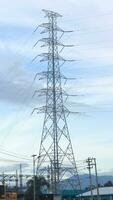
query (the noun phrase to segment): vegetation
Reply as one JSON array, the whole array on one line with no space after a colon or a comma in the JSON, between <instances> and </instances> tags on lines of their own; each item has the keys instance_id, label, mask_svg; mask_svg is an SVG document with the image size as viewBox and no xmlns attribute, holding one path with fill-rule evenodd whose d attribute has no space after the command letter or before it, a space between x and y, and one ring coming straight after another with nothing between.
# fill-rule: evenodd
<instances>
[{"instance_id":1,"label":"vegetation","mask_svg":"<svg viewBox=\"0 0 113 200\"><path fill-rule=\"evenodd\" d=\"M104 187L109 187L113 186L113 182L111 182L110 180L104 184Z\"/></svg>"},{"instance_id":2,"label":"vegetation","mask_svg":"<svg viewBox=\"0 0 113 200\"><path fill-rule=\"evenodd\" d=\"M42 176L38 176L40 177L35 176L35 199L37 200L41 200L43 195L43 192L42 192L44 188L48 189L49 187L49 185L45 178ZM25 193L25 200L33 200L34 198L34 179L30 179L27 183L27 189Z\"/></svg>"}]
</instances>

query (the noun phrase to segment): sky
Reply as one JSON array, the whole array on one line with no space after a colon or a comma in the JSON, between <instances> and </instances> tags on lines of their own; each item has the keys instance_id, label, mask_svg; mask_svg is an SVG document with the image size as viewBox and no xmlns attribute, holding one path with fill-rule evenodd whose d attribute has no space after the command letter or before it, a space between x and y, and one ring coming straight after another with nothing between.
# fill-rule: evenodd
<instances>
[{"instance_id":1,"label":"sky","mask_svg":"<svg viewBox=\"0 0 113 200\"><path fill-rule=\"evenodd\" d=\"M35 113L31 115L33 108L39 107L45 101L37 97L32 98L35 90L41 88L46 85L46 82L42 82L38 80L33 81L36 73L46 70L48 64L44 63L40 63L38 59L33 63L31 61L35 56L43 51L38 44L36 48L32 47L42 36L39 29L34 33L37 26L47 20L44 16L42 9L49 9L60 13L63 17L58 22L60 27L66 30L72 30L74 31L63 37L62 42L66 44L71 44L76 45L71 49L65 49L61 55L68 59L75 59L76 61L72 63L67 63L62 67L61 71L65 76L77 78L72 81L68 81L66 85L63 85L64 89L71 94L77 94L77 97L69 97L66 106L71 110L79 111L80 115L70 115L67 121L69 129L76 160L84 160L90 157L96 157L99 173L107 172L112 174L113 170L113 111L113 1L111 0L63 0L11 0L0 1L0 162L1 166L0 171L12 169L12 164L16 168L21 161L27 169L29 162L32 167L32 163L31 154L38 154L43 124L44 115L40 116ZM7 153L15 155L15 157L8 156Z\"/></svg>"}]
</instances>

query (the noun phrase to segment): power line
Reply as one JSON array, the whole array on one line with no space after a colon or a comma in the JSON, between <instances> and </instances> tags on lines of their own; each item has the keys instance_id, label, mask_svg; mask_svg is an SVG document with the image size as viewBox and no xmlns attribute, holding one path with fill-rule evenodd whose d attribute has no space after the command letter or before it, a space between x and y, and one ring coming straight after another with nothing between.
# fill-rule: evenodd
<instances>
[{"instance_id":1,"label":"power line","mask_svg":"<svg viewBox=\"0 0 113 200\"><path fill-rule=\"evenodd\" d=\"M24 157L21 157L17 155L6 152L0 150L0 153L3 154L13 157L18 158L20 158L28 161L32 159L28 159Z\"/></svg>"},{"instance_id":2,"label":"power line","mask_svg":"<svg viewBox=\"0 0 113 200\"><path fill-rule=\"evenodd\" d=\"M6 142L6 138L11 134L11 132L15 127L16 125L17 127L17 118L20 117L20 111L23 111L24 110L23 105L25 105L27 102L26 108L28 109L27 105L31 102L32 98L32 95L29 100L29 92L22 100L22 102L19 108L18 113L16 116L16 118L14 118L13 124L14 124L10 130L9 129L7 135L5 135L5 140ZM33 80L30 84L28 90L30 92L34 84L35 80L34 78ZM23 122L25 125L25 120ZM27 118L26 122L28 120ZM24 90L23 93L24 95ZM30 118L30 113L29 116ZM3 140L2 143L3 145ZM21 96L23 96L22 94ZM18 94L18 91L17 92Z\"/></svg>"},{"instance_id":3,"label":"power line","mask_svg":"<svg viewBox=\"0 0 113 200\"><path fill-rule=\"evenodd\" d=\"M0 157L0 162L6 162L19 163L19 164L22 163L26 163L21 160L14 160L6 158ZM27 160L26 162L28 162Z\"/></svg>"},{"instance_id":4,"label":"power line","mask_svg":"<svg viewBox=\"0 0 113 200\"><path fill-rule=\"evenodd\" d=\"M62 21L67 22L71 22L76 21L77 24L77 21L86 21L88 19L99 17L110 16L112 16L113 15L113 11L109 11L109 12L97 14L96 15L82 16L78 17L74 19L69 19L65 20L65 19ZM79 22L79 23L80 23L81 22Z\"/></svg>"},{"instance_id":5,"label":"power line","mask_svg":"<svg viewBox=\"0 0 113 200\"><path fill-rule=\"evenodd\" d=\"M98 49L103 50L103 48L106 49L112 49L113 47L113 45L111 43L112 46L100 46L96 47L98 46L94 47L95 46L91 47L90 46L88 47L84 45L85 46L84 49L82 45L80 46L79 47L77 50L82 51L87 50L91 50Z\"/></svg>"},{"instance_id":6,"label":"power line","mask_svg":"<svg viewBox=\"0 0 113 200\"><path fill-rule=\"evenodd\" d=\"M111 29L103 29L99 30L89 31L91 29L81 30L75 32L78 33L80 36L81 34L86 35L96 33L101 33L110 32L111 31L112 33L113 29L113 28L109 28Z\"/></svg>"},{"instance_id":7,"label":"power line","mask_svg":"<svg viewBox=\"0 0 113 200\"><path fill-rule=\"evenodd\" d=\"M24 157L24 158L30 157L30 156L23 154L22 155L11 151L5 150L7 149L0 148L0 151L5 152L10 154L19 156L20 157ZM31 158L29 158L29 159L30 159Z\"/></svg>"}]
</instances>

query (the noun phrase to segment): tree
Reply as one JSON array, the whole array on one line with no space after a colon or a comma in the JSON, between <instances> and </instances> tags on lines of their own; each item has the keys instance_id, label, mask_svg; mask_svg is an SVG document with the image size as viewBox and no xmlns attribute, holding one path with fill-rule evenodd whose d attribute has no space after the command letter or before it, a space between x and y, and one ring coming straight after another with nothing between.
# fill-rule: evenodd
<instances>
[{"instance_id":1,"label":"tree","mask_svg":"<svg viewBox=\"0 0 113 200\"><path fill-rule=\"evenodd\" d=\"M104 184L104 187L108 187L113 186L113 184L110 180Z\"/></svg>"},{"instance_id":2,"label":"tree","mask_svg":"<svg viewBox=\"0 0 113 200\"><path fill-rule=\"evenodd\" d=\"M40 177L35 176L35 197L36 200L40 200L43 195L42 191L45 186L48 190L49 187L49 184L43 176L38 176ZM34 178L32 179L30 179L27 183L27 189L25 193L25 200L33 200L34 198Z\"/></svg>"}]
</instances>

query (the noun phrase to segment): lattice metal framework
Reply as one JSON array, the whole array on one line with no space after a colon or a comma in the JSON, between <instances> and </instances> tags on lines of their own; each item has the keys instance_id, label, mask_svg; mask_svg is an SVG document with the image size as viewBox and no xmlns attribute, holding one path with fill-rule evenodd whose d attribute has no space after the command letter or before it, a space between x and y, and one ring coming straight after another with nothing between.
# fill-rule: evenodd
<instances>
[{"instance_id":1,"label":"lattice metal framework","mask_svg":"<svg viewBox=\"0 0 113 200\"><path fill-rule=\"evenodd\" d=\"M47 88L42 89L39 94L46 95L46 106L37 109L37 112L40 113L44 112L45 114L44 122L39 153L38 160L37 173L45 172L41 169L47 169L47 174L50 179L52 192L55 194L59 193L62 186L62 180L74 176L74 181L72 184L74 189L80 189L80 182L74 155L72 145L66 120L69 114L69 110L64 106L63 97L64 92L62 88L62 78L65 77L61 75L60 68L66 60L60 54L64 47L69 47L73 45L64 45L61 43L61 39L64 33L69 31L63 31L57 24L57 18L61 17L61 15L53 11L43 10L46 15L44 16L48 18L48 22L40 25L39 27L43 28L42 34L48 34L48 37L45 37L39 41L43 42L42 47L47 47L49 52L38 55L42 57L41 61L47 61L48 65L47 73L46 71L39 74L47 80ZM36 43L34 46L38 45Z\"/></svg>"}]
</instances>

